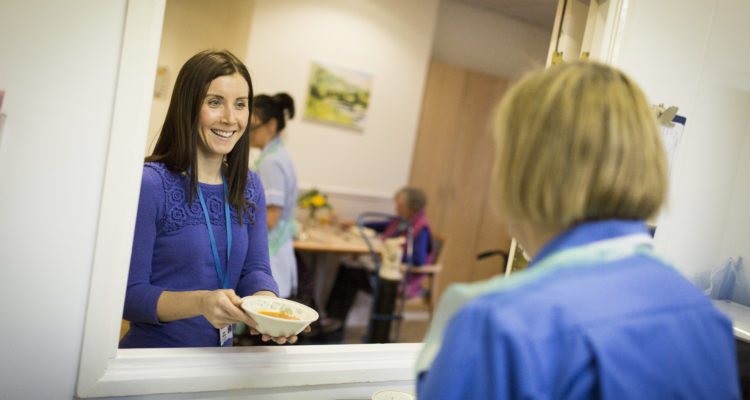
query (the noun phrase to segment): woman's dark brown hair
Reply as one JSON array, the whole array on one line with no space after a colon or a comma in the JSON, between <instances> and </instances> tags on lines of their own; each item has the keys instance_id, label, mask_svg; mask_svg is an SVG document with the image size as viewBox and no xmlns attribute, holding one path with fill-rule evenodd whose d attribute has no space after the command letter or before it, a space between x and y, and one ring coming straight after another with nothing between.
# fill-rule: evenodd
<instances>
[{"instance_id":1,"label":"woman's dark brown hair","mask_svg":"<svg viewBox=\"0 0 750 400\"><path fill-rule=\"evenodd\" d=\"M253 113L260 121L263 125L271 119L275 119L277 122L275 135L277 136L285 127L287 120L293 118L295 114L294 102L291 96L286 93L277 93L276 95L270 96L263 94L256 95L253 99Z\"/></svg>"},{"instance_id":2,"label":"woman's dark brown hair","mask_svg":"<svg viewBox=\"0 0 750 400\"><path fill-rule=\"evenodd\" d=\"M237 57L227 50L203 50L189 59L182 67L177 77L166 117L152 155L145 158L146 162L161 162L170 170L177 173L187 173L190 181L190 193L187 202L192 203L194 194L197 194L197 178L198 174L197 155L199 114L210 83L218 77L239 73L246 81L249 88L248 99L253 99L253 88L247 68ZM239 140L225 159L225 173L228 189L228 203L236 209L238 217L241 224L243 209L251 219L244 193L247 182L249 151L249 123ZM250 207L256 208L251 202Z\"/></svg>"}]
</instances>

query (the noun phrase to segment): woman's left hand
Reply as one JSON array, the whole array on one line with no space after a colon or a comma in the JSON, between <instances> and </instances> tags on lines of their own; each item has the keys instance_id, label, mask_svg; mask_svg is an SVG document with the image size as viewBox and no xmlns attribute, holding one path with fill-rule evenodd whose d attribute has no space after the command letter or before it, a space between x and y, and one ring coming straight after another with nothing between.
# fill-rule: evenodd
<instances>
[{"instance_id":1,"label":"woman's left hand","mask_svg":"<svg viewBox=\"0 0 750 400\"><path fill-rule=\"evenodd\" d=\"M271 340L278 344L283 344L288 343L292 344L296 343L298 339L297 334L289 337L274 337L265 334L261 334L261 338L264 343ZM276 294L270 291L259 291L252 294L255 296L262 296L277 297ZM257 335L261 333L249 326L250 328L250 333L253 335ZM306 333L311 331L311 329L309 325L302 331Z\"/></svg>"}]
</instances>

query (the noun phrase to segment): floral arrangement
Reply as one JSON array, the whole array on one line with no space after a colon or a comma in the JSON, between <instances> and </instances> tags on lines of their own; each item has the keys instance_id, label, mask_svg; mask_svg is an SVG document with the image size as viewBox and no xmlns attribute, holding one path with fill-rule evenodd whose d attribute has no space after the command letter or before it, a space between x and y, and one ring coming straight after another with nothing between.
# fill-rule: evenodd
<instances>
[{"instance_id":1,"label":"floral arrangement","mask_svg":"<svg viewBox=\"0 0 750 400\"><path fill-rule=\"evenodd\" d=\"M332 211L332 206L329 204L327 196L319 191L317 188L312 188L298 197L297 204L301 207L309 210L309 215L310 219L314 218L317 210L324 208Z\"/></svg>"}]
</instances>

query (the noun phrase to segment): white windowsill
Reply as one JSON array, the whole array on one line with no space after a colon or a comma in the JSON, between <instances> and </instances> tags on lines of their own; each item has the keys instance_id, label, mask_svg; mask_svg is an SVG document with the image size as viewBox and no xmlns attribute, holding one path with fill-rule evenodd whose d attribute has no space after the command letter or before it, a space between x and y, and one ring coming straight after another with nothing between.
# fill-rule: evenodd
<instances>
[{"instance_id":1,"label":"white windowsill","mask_svg":"<svg viewBox=\"0 0 750 400\"><path fill-rule=\"evenodd\" d=\"M240 347L220 349L201 349L197 348L175 349L138 349L118 350L117 355L109 364L103 376L84 393L87 397L139 395L161 393L198 392L252 389L285 388L300 386L378 382L399 382L404 385L413 385L415 359L422 344L388 344L319 346L288 346Z\"/></svg>"},{"instance_id":2,"label":"white windowsill","mask_svg":"<svg viewBox=\"0 0 750 400\"><path fill-rule=\"evenodd\" d=\"M713 300L714 305L732 320L735 337L744 341L750 343L750 307L745 306L740 304L724 300Z\"/></svg>"}]
</instances>

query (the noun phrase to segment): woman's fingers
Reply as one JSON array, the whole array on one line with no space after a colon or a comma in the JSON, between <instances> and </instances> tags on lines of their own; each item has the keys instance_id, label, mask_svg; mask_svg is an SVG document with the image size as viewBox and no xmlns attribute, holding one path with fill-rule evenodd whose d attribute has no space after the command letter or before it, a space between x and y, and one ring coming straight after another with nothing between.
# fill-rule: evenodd
<instances>
[{"instance_id":1,"label":"woman's fingers","mask_svg":"<svg viewBox=\"0 0 750 400\"><path fill-rule=\"evenodd\" d=\"M286 344L284 343L294 344L298 341L298 337L295 335L288 337L272 337L268 335L264 334L262 336L262 340L265 342L272 341L278 344Z\"/></svg>"},{"instance_id":2,"label":"woman's fingers","mask_svg":"<svg viewBox=\"0 0 750 400\"><path fill-rule=\"evenodd\" d=\"M255 328L257 328L257 323L252 317L245 313L244 312L244 317L243 322L251 328L256 332L257 335L257 331L255 331Z\"/></svg>"},{"instance_id":3,"label":"woman's fingers","mask_svg":"<svg viewBox=\"0 0 750 400\"><path fill-rule=\"evenodd\" d=\"M231 323L242 322L252 328L257 327L257 323L241 308L242 300L233 290L229 289L225 291L229 298L237 311L230 311L231 315L232 315L237 319ZM271 295L274 295L271 291Z\"/></svg>"},{"instance_id":4,"label":"woman's fingers","mask_svg":"<svg viewBox=\"0 0 750 400\"><path fill-rule=\"evenodd\" d=\"M242 302L232 289L224 289L207 292L203 299L203 315L215 328L219 329L238 322L243 322L252 328L258 327L256 322L240 308Z\"/></svg>"},{"instance_id":5,"label":"woman's fingers","mask_svg":"<svg viewBox=\"0 0 750 400\"><path fill-rule=\"evenodd\" d=\"M242 303L242 299L234 293L232 292L233 293L229 294L230 299L235 306L237 307L241 307Z\"/></svg>"},{"instance_id":6,"label":"woman's fingers","mask_svg":"<svg viewBox=\"0 0 750 400\"><path fill-rule=\"evenodd\" d=\"M278 344L286 344L284 343L295 344L298 340L298 336L294 335L289 337L273 337L266 334L262 334L260 339L264 342L272 341ZM256 330L251 328L250 333L253 335L261 334Z\"/></svg>"},{"instance_id":7,"label":"woman's fingers","mask_svg":"<svg viewBox=\"0 0 750 400\"><path fill-rule=\"evenodd\" d=\"M239 307L230 302L229 303L223 302L222 306L227 314L233 319L232 323L241 322L246 322L246 320L253 321L248 319L246 313Z\"/></svg>"}]
</instances>

